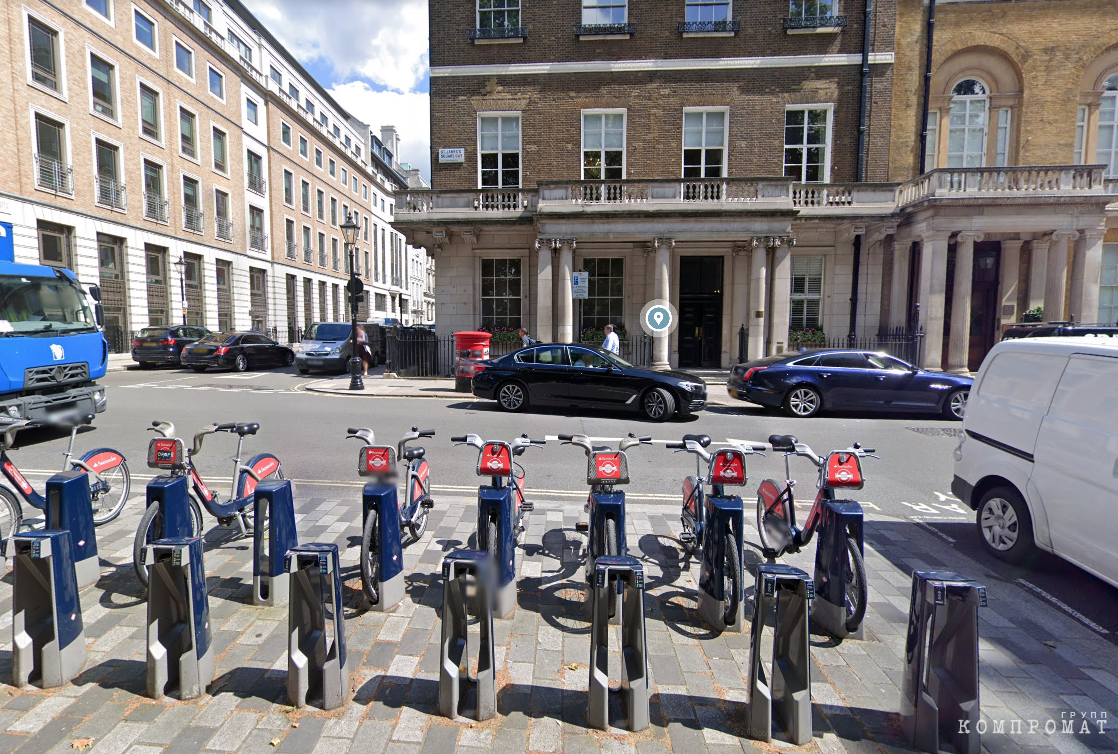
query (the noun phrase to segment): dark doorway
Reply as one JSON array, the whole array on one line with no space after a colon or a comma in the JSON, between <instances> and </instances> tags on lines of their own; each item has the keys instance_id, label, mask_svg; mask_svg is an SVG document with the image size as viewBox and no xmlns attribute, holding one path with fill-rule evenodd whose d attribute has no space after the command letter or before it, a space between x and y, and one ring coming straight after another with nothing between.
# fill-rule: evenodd
<instances>
[{"instance_id":1,"label":"dark doorway","mask_svg":"<svg viewBox=\"0 0 1118 754\"><path fill-rule=\"evenodd\" d=\"M722 351L723 261L722 256L685 256L680 258L680 276L678 346L680 367L720 368Z\"/></svg>"},{"instance_id":2,"label":"dark doorway","mask_svg":"<svg viewBox=\"0 0 1118 754\"><path fill-rule=\"evenodd\" d=\"M976 372L985 356L997 342L1000 305L998 297L1000 270L1000 242L979 242L975 244L973 278L971 300L971 315L968 360L968 370Z\"/></svg>"}]
</instances>

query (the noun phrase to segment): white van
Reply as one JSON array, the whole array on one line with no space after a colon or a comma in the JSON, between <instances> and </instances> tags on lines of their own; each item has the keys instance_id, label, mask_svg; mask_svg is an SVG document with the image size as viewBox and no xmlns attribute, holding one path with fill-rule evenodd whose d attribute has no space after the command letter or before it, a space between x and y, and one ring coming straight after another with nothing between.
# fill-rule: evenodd
<instances>
[{"instance_id":1,"label":"white van","mask_svg":"<svg viewBox=\"0 0 1118 754\"><path fill-rule=\"evenodd\" d=\"M989 553L1013 563L1026 563L1038 548L1056 554L1118 587L1118 342L1108 338L1061 337L1012 340L998 343L985 358L971 391L963 423L964 434L955 452L953 493L976 510L976 522L982 542Z\"/></svg>"}]
</instances>

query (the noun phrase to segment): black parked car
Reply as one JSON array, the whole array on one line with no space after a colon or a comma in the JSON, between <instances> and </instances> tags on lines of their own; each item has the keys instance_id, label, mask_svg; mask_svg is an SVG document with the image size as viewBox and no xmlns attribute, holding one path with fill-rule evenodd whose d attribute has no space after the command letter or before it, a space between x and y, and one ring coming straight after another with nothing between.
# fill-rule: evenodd
<instances>
[{"instance_id":1,"label":"black parked car","mask_svg":"<svg viewBox=\"0 0 1118 754\"><path fill-rule=\"evenodd\" d=\"M1009 327L1002 333L1002 340L1021 338L1052 337L1067 337L1076 336L1085 337L1118 338L1118 325L1112 324L1079 324L1072 322L1054 322L1052 323L1020 323Z\"/></svg>"},{"instance_id":2,"label":"black parked car","mask_svg":"<svg viewBox=\"0 0 1118 754\"><path fill-rule=\"evenodd\" d=\"M880 353L851 350L835 350L784 354L768 357L733 367L727 390L732 397L775 408L781 408L792 417L809 417L827 409L852 409L870 411L940 412L948 419L961 421L973 379L965 376L923 370L893 357Z\"/></svg>"},{"instance_id":3,"label":"black parked car","mask_svg":"<svg viewBox=\"0 0 1118 754\"><path fill-rule=\"evenodd\" d=\"M655 371L637 368L615 355L597 348L576 345L540 344L520 349L502 357L480 363L481 372L473 377L473 394L481 398L495 399L503 410L514 412L524 410L528 405L635 410L656 421L663 421L675 415L684 416L704 408L706 403L706 386L701 378L682 371Z\"/></svg>"},{"instance_id":4,"label":"black parked car","mask_svg":"<svg viewBox=\"0 0 1118 754\"><path fill-rule=\"evenodd\" d=\"M263 334L255 331L231 332L214 333L183 350L181 359L183 366L188 366L198 372L203 372L210 367L230 369L241 372L254 369L293 365L295 358L294 350L280 344Z\"/></svg>"},{"instance_id":5,"label":"black parked car","mask_svg":"<svg viewBox=\"0 0 1118 754\"><path fill-rule=\"evenodd\" d=\"M181 352L185 346L209 335L210 331L202 327L186 326L160 326L143 328L131 341L131 353L133 360L139 363L142 369L154 364L180 364Z\"/></svg>"}]
</instances>

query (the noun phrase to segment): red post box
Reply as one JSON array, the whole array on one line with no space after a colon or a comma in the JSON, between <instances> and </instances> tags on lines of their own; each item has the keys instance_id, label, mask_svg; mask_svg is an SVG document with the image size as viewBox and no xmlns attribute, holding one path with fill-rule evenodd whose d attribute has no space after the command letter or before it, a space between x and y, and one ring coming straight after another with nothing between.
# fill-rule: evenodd
<instances>
[{"instance_id":1,"label":"red post box","mask_svg":"<svg viewBox=\"0 0 1118 754\"><path fill-rule=\"evenodd\" d=\"M472 378L476 374L478 362L489 359L491 334L487 332L466 331L454 333L457 358L455 373L456 377L455 388L457 392L464 392L468 393L472 391Z\"/></svg>"}]
</instances>

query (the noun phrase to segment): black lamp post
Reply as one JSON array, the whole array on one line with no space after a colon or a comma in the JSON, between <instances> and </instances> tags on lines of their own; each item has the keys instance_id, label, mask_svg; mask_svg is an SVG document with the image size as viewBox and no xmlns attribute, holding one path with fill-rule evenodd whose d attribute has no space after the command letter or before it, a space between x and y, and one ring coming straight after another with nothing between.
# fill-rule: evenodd
<instances>
[{"instance_id":1,"label":"black lamp post","mask_svg":"<svg viewBox=\"0 0 1118 754\"><path fill-rule=\"evenodd\" d=\"M362 368L362 362L359 356L357 332L358 305L363 293L364 286L356 274L355 259L355 245L360 228L352 213L348 213L341 227L349 263L350 278L347 284L347 289L350 295L351 313L351 357L349 363L351 378L349 389L354 390L365 390L361 374Z\"/></svg>"},{"instance_id":2,"label":"black lamp post","mask_svg":"<svg viewBox=\"0 0 1118 754\"><path fill-rule=\"evenodd\" d=\"M187 325L187 308L188 308L185 289L185 278L184 276L186 264L184 256L180 254L180 258L173 263L179 273L180 279L180 289L182 305L182 311L183 325Z\"/></svg>"}]
</instances>

